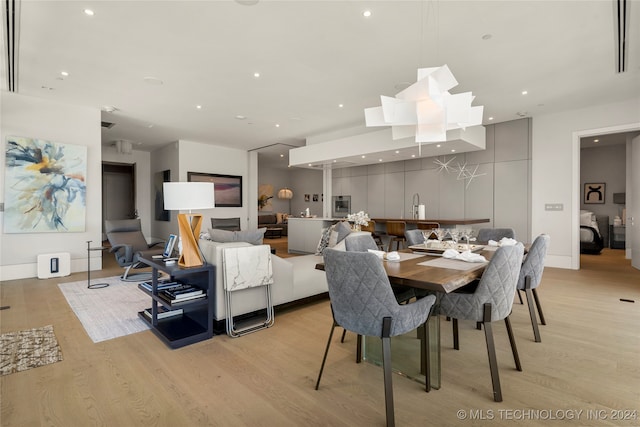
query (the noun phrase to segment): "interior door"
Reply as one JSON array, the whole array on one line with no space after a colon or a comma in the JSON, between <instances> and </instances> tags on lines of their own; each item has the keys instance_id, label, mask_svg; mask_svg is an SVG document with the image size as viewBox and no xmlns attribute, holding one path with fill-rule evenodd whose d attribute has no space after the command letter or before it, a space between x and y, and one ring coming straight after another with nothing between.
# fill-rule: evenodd
<instances>
[{"instance_id":1,"label":"interior door","mask_svg":"<svg viewBox=\"0 0 640 427\"><path fill-rule=\"evenodd\" d=\"M104 221L108 220L129 219L136 218L137 214L135 204L135 164L125 164L103 163L102 168L103 204L102 202L103 230L104 234Z\"/></svg>"},{"instance_id":2,"label":"interior door","mask_svg":"<svg viewBox=\"0 0 640 427\"><path fill-rule=\"evenodd\" d=\"M627 213L626 226L630 227L631 247L632 266L640 270L640 193L640 170L636 167L631 167L631 189L627 189L627 197L629 198L630 206L627 206ZM640 136L637 136L632 140L631 153L632 160L630 165L640 165Z\"/></svg>"}]
</instances>

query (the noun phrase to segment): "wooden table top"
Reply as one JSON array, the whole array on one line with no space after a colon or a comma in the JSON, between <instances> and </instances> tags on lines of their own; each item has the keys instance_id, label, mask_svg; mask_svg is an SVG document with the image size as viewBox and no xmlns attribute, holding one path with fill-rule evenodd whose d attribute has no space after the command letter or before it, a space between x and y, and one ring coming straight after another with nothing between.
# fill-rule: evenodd
<instances>
[{"instance_id":1,"label":"wooden table top","mask_svg":"<svg viewBox=\"0 0 640 427\"><path fill-rule=\"evenodd\" d=\"M383 265L388 276L391 284L402 285L444 293L449 293L480 278L488 264L486 263L479 263L476 267L466 270L451 269L433 266L417 265L420 263L439 258L441 258L436 256L425 255L398 262L384 261ZM495 251L484 250L479 253L489 260ZM316 265L316 269L324 270L324 264L320 263ZM411 250L402 250L403 253L411 253Z\"/></svg>"}]
</instances>

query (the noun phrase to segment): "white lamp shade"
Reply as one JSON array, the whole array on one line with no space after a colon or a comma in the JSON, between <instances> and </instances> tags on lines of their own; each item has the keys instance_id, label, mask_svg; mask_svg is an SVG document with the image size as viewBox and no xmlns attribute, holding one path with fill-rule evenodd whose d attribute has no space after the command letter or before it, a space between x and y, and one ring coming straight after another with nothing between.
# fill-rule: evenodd
<instances>
[{"instance_id":1,"label":"white lamp shade","mask_svg":"<svg viewBox=\"0 0 640 427\"><path fill-rule=\"evenodd\" d=\"M279 190L277 196L281 199L292 199L293 195L293 193L291 189L285 187Z\"/></svg>"},{"instance_id":2,"label":"white lamp shade","mask_svg":"<svg viewBox=\"0 0 640 427\"><path fill-rule=\"evenodd\" d=\"M214 183L208 182L163 182L164 202L164 209L169 210L211 209L215 207Z\"/></svg>"}]
</instances>

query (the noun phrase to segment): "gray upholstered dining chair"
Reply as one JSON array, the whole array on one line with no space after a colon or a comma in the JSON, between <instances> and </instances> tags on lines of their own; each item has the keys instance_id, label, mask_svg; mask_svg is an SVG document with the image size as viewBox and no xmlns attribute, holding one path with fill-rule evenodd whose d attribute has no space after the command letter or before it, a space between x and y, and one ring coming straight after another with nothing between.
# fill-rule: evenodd
<instances>
[{"instance_id":1,"label":"gray upholstered dining chair","mask_svg":"<svg viewBox=\"0 0 640 427\"><path fill-rule=\"evenodd\" d=\"M154 248L155 245L164 244L164 242L156 242L152 244L148 244L142 232L140 219L127 219L125 220L105 220L105 232L111 246L110 252L114 253L116 260L121 267L125 267L125 271L121 277L122 281L140 281L149 280L152 276L150 272L133 274L129 273L131 269L144 268L148 266L140 262L140 257L150 258L154 255L162 255L163 251L163 247Z\"/></svg>"},{"instance_id":2,"label":"gray upholstered dining chair","mask_svg":"<svg viewBox=\"0 0 640 427\"><path fill-rule=\"evenodd\" d=\"M509 318L511 311L515 292L522 263L524 248L520 242L517 245L501 247L497 249L486 268L473 293L465 293L463 290L443 295L439 310L440 314L452 317L454 349L459 350L458 327L458 320L469 320L482 323L484 327L489 363L493 387L494 400L498 402L502 401L502 396L492 329L492 322L504 319L517 371L522 371L516 345Z\"/></svg>"},{"instance_id":3,"label":"gray upholstered dining chair","mask_svg":"<svg viewBox=\"0 0 640 427\"><path fill-rule=\"evenodd\" d=\"M407 246L416 245L420 245L424 243L425 241L424 235L422 230L420 229L412 229L410 230L406 230L405 233L405 237L407 245Z\"/></svg>"},{"instance_id":4,"label":"gray upholstered dining chair","mask_svg":"<svg viewBox=\"0 0 640 427\"><path fill-rule=\"evenodd\" d=\"M335 327L339 326L358 334L358 352L361 351L361 336L381 337L382 341L383 365L387 426L395 426L392 381L390 338L414 330L423 324L422 333L423 350L427 355L428 331L427 322L436 297L431 295L409 304L399 305L395 298L381 260L374 253L340 251L326 248L323 255L333 317L333 321L315 388L318 389ZM429 370L429 360L424 358L422 369L428 376ZM427 377L427 390L430 383Z\"/></svg>"},{"instance_id":5,"label":"gray upholstered dining chair","mask_svg":"<svg viewBox=\"0 0 640 427\"><path fill-rule=\"evenodd\" d=\"M537 292L537 288L540 284L544 268L544 261L547 251L550 239L549 235L545 234L541 234L533 242L524 260L519 276L517 287L517 291L524 290L526 295L528 307L533 329L535 342L541 342L541 338L533 305L532 299L534 299L542 326L546 324Z\"/></svg>"},{"instance_id":6,"label":"gray upholstered dining chair","mask_svg":"<svg viewBox=\"0 0 640 427\"><path fill-rule=\"evenodd\" d=\"M515 239L515 232L513 228L482 228L478 230L477 240L481 242L487 242L490 240L498 241L505 237Z\"/></svg>"},{"instance_id":7,"label":"gray upholstered dining chair","mask_svg":"<svg viewBox=\"0 0 640 427\"><path fill-rule=\"evenodd\" d=\"M345 240L345 247L347 251L366 252L370 249L373 250L378 250L378 246L375 241L373 237L369 234L358 234L356 235L349 235Z\"/></svg>"}]
</instances>

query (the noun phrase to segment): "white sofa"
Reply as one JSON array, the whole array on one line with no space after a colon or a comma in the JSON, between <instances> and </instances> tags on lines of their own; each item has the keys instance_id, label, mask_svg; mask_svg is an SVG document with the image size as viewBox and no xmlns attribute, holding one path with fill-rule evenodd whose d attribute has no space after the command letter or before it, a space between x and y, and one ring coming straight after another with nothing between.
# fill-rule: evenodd
<instances>
[{"instance_id":1,"label":"white sofa","mask_svg":"<svg viewBox=\"0 0 640 427\"><path fill-rule=\"evenodd\" d=\"M274 283L271 288L272 301L275 306L328 292L325 272L314 269L317 263L322 262L322 256L309 255L287 258L282 258L276 255L272 255L272 263ZM226 314L224 298L224 286L221 266L223 249L229 247L252 246L248 242L229 242L223 243L200 239L199 244L206 261L216 266L216 272L214 318L215 323L226 320ZM263 287L243 291L233 296L233 306L234 316L248 313L265 308L266 304Z\"/></svg>"}]
</instances>

